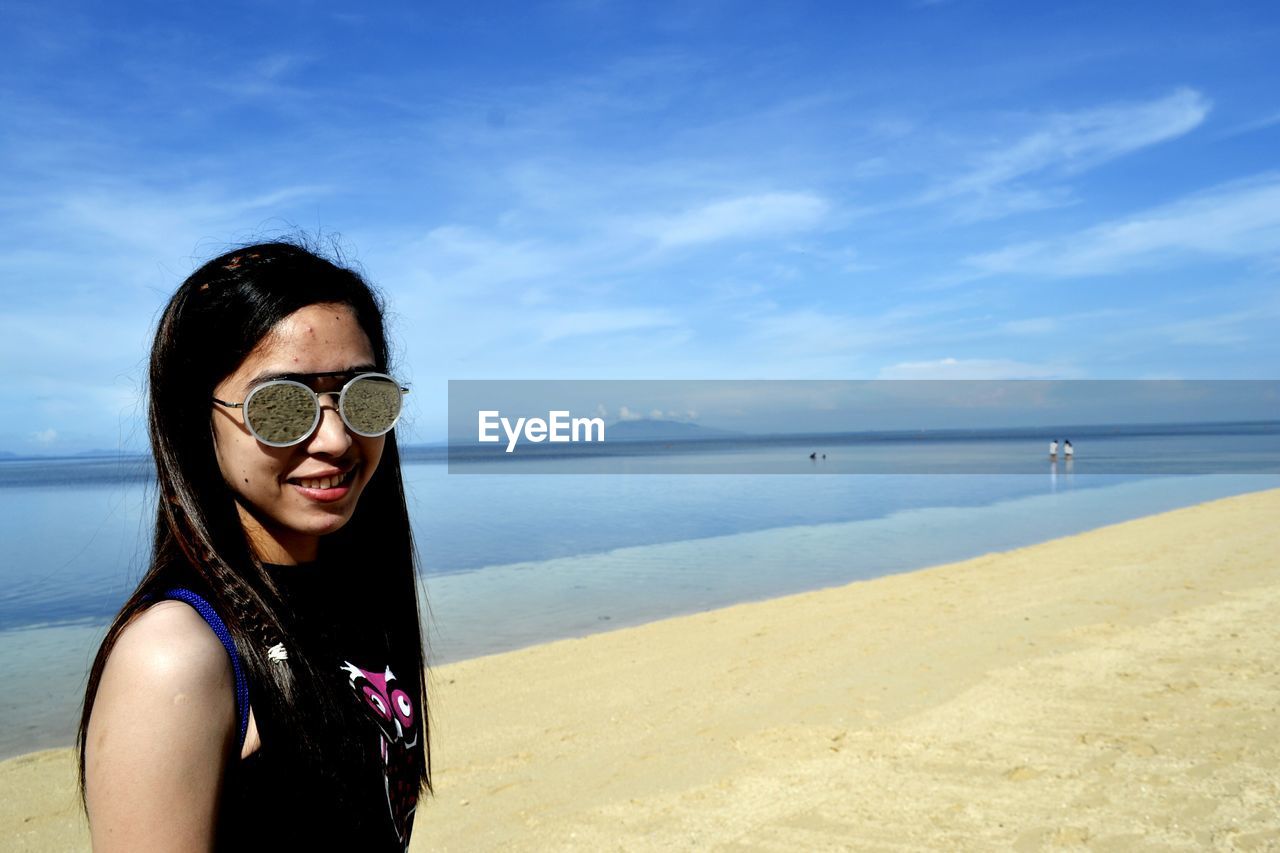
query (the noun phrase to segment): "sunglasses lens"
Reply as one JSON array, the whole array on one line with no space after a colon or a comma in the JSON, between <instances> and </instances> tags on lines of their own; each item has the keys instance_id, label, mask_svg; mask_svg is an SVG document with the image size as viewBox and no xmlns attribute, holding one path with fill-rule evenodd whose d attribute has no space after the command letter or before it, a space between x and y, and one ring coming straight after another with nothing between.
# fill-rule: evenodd
<instances>
[{"instance_id":1,"label":"sunglasses lens","mask_svg":"<svg viewBox=\"0 0 1280 853\"><path fill-rule=\"evenodd\" d=\"M282 383L264 386L253 393L246 404L245 413L246 420L256 435L266 443L280 445L293 443L309 434L316 424L317 407L314 396L307 388L299 385Z\"/></svg>"},{"instance_id":2,"label":"sunglasses lens","mask_svg":"<svg viewBox=\"0 0 1280 853\"><path fill-rule=\"evenodd\" d=\"M401 392L398 384L387 377L367 376L356 380L347 387L342 404L344 420L352 430L364 436L376 436L384 434L394 427L401 411Z\"/></svg>"}]
</instances>

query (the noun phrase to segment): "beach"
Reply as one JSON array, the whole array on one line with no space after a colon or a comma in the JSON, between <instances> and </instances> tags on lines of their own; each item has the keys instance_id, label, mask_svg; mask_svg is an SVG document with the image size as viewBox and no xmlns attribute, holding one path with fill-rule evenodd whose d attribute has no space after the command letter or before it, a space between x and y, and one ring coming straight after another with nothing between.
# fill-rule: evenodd
<instances>
[{"instance_id":1,"label":"beach","mask_svg":"<svg viewBox=\"0 0 1280 853\"><path fill-rule=\"evenodd\" d=\"M636 626L436 667L431 676L431 712L436 794L419 805L412 850L565 849L573 850L1280 849L1280 524L1280 489L1233 497L952 564ZM88 849L76 799L72 753L62 748L0 762L0 848L10 850Z\"/></svg>"}]
</instances>

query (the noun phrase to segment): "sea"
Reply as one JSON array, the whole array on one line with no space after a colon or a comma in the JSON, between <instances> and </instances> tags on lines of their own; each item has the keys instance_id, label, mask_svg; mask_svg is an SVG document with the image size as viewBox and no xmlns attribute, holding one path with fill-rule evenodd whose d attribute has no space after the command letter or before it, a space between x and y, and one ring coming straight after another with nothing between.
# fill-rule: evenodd
<instances>
[{"instance_id":1,"label":"sea","mask_svg":"<svg viewBox=\"0 0 1280 853\"><path fill-rule=\"evenodd\" d=\"M988 430L930 436L928 442L878 434L638 444L576 457L457 457L440 448L406 448L404 472L427 606L429 659L434 665L724 606L858 581L1023 546L1218 498L1280 487L1280 423L1075 428L1075 458L1048 460L1048 435L1025 430ZM0 684L0 758L72 743L88 667L108 621L141 577L148 559L155 498L150 462L142 457L0 458ZM351 567L355 584L367 567Z\"/></svg>"}]
</instances>

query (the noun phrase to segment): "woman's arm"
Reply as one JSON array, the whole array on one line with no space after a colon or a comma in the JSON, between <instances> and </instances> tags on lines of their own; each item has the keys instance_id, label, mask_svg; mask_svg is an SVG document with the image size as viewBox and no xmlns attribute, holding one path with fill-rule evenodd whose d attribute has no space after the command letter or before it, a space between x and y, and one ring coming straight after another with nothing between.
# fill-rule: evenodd
<instances>
[{"instance_id":1,"label":"woman's arm","mask_svg":"<svg viewBox=\"0 0 1280 853\"><path fill-rule=\"evenodd\" d=\"M223 779L235 748L236 722L232 667L226 651L201 616L183 602L165 601L148 608L123 630L108 658L94 702L86 738L86 802L94 851L203 851L213 849L218 807Z\"/></svg>"}]
</instances>

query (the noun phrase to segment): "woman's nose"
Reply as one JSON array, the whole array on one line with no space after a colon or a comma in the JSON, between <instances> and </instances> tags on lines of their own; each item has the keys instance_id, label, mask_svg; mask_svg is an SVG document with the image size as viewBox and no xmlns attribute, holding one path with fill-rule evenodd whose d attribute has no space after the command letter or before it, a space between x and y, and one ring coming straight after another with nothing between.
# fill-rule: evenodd
<instances>
[{"instance_id":1,"label":"woman's nose","mask_svg":"<svg viewBox=\"0 0 1280 853\"><path fill-rule=\"evenodd\" d=\"M320 421L315 432L307 443L307 452L340 457L351 445L353 440L337 408L336 401L329 403L322 398Z\"/></svg>"}]
</instances>

